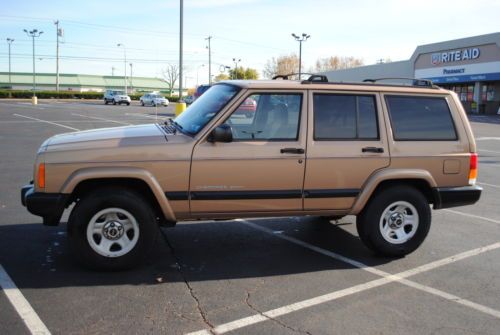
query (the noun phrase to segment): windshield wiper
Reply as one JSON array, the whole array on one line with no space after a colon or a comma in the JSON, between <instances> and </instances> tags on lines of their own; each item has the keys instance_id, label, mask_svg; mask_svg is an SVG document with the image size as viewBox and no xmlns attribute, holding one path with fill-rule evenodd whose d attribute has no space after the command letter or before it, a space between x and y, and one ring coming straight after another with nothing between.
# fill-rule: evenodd
<instances>
[{"instance_id":1,"label":"windshield wiper","mask_svg":"<svg viewBox=\"0 0 500 335\"><path fill-rule=\"evenodd\" d=\"M168 126L168 125L172 125L174 126L176 130L178 130L183 133L187 134L190 133L186 131L179 123L175 121L171 118L167 118L169 119L163 123Z\"/></svg>"}]
</instances>

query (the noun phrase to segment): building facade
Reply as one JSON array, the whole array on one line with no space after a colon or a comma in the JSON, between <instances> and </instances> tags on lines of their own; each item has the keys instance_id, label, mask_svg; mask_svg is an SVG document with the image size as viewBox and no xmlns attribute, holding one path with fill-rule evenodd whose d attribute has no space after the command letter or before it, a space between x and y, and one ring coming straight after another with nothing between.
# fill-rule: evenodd
<instances>
[{"instance_id":1,"label":"building facade","mask_svg":"<svg viewBox=\"0 0 500 335\"><path fill-rule=\"evenodd\" d=\"M59 74L59 87L60 91L88 92L103 92L108 89L124 90L125 84L124 76L106 76L75 74ZM139 77L127 77L127 93L159 91L165 93L169 91L168 85L164 80L159 78ZM25 73L13 72L9 74L8 72L0 72L0 89L27 90L32 90L33 86L33 73ZM36 91L56 91L56 75L53 73L37 73L35 77L36 87ZM178 95L178 88L174 88L173 94Z\"/></svg>"},{"instance_id":2,"label":"building facade","mask_svg":"<svg viewBox=\"0 0 500 335\"><path fill-rule=\"evenodd\" d=\"M500 33L484 35L418 46L409 60L379 64L343 70L325 72L330 81L362 81L369 78L407 77L412 78L430 79L436 84L444 88L455 91L459 96L467 112L471 113L492 114L499 114L500 102Z\"/></svg>"}]
</instances>

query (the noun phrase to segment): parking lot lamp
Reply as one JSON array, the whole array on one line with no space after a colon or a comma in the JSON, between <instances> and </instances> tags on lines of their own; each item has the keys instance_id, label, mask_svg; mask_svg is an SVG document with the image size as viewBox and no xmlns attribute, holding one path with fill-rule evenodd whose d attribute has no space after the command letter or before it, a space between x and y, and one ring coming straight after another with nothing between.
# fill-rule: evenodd
<instances>
[{"instance_id":1,"label":"parking lot lamp","mask_svg":"<svg viewBox=\"0 0 500 335\"><path fill-rule=\"evenodd\" d=\"M25 29L23 31L30 37L32 38L33 59L33 97L36 97L35 90L36 92L36 82L35 75L36 77L35 60L35 38L40 37L40 36L43 32L44 31L39 31L36 29L29 31Z\"/></svg>"},{"instance_id":2,"label":"parking lot lamp","mask_svg":"<svg viewBox=\"0 0 500 335\"><path fill-rule=\"evenodd\" d=\"M14 41L14 39L8 38L7 37L8 49L8 55L9 79L9 85L10 89L12 89L11 76L11 45Z\"/></svg>"},{"instance_id":3,"label":"parking lot lamp","mask_svg":"<svg viewBox=\"0 0 500 335\"><path fill-rule=\"evenodd\" d=\"M232 79L238 79L237 76L237 71L238 63L241 62L241 59L239 59L233 58L233 61L235 65L234 70L233 76L234 78Z\"/></svg>"},{"instance_id":4,"label":"parking lot lamp","mask_svg":"<svg viewBox=\"0 0 500 335\"><path fill-rule=\"evenodd\" d=\"M119 43L118 42L117 47L123 47L124 53L124 80L125 94L128 94L127 89L127 67L126 52L126 48L124 44L123 43Z\"/></svg>"},{"instance_id":5,"label":"parking lot lamp","mask_svg":"<svg viewBox=\"0 0 500 335\"><path fill-rule=\"evenodd\" d=\"M302 42L304 42L311 37L310 36L310 35L304 33L303 32L301 36L299 36L293 33L291 34L295 39L295 40L299 42L299 79L300 81L301 73L301 60L302 46Z\"/></svg>"}]
</instances>

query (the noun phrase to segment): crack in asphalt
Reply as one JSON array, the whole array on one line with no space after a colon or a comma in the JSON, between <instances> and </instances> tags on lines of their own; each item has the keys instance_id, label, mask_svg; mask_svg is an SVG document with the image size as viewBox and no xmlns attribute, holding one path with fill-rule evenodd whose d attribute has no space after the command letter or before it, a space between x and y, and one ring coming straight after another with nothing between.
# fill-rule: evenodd
<instances>
[{"instance_id":1,"label":"crack in asphalt","mask_svg":"<svg viewBox=\"0 0 500 335\"><path fill-rule=\"evenodd\" d=\"M245 303L253 310L262 316L266 318L271 321L272 321L281 326L296 333L311 335L313 334L308 331L306 331L299 329L294 328L280 321L265 314L250 303L250 291L247 290L246 293Z\"/></svg>"},{"instance_id":2,"label":"crack in asphalt","mask_svg":"<svg viewBox=\"0 0 500 335\"><path fill-rule=\"evenodd\" d=\"M170 242L166 234L160 229L162 235L166 243L170 250L172 255L176 262L176 268L183 280L192 298L196 303L198 312L202 318L203 322L209 327L208 331L212 334L217 335L213 330L214 326L208 319L206 315L201 306L200 300L196 295L194 290L186 278L181 268L180 260L176 254L175 250L173 246Z\"/></svg>"}]
</instances>

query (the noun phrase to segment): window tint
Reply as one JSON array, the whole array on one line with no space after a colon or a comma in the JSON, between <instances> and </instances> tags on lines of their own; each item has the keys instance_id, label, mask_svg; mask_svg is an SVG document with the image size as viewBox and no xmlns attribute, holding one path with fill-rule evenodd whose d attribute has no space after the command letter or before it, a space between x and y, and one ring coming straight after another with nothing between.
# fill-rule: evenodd
<instances>
[{"instance_id":1,"label":"window tint","mask_svg":"<svg viewBox=\"0 0 500 335\"><path fill-rule=\"evenodd\" d=\"M387 96L386 99L390 116L395 140L456 140L457 136L448 105L445 98L419 97L403 96Z\"/></svg>"},{"instance_id":2,"label":"window tint","mask_svg":"<svg viewBox=\"0 0 500 335\"><path fill-rule=\"evenodd\" d=\"M244 100L226 122L232 127L233 135L233 139L242 141L263 140L297 140L302 99L302 94L254 94Z\"/></svg>"},{"instance_id":3,"label":"window tint","mask_svg":"<svg viewBox=\"0 0 500 335\"><path fill-rule=\"evenodd\" d=\"M321 140L363 139L366 140L378 139L378 131L377 120L374 96L350 95L328 94L314 94L314 140Z\"/></svg>"}]
</instances>

